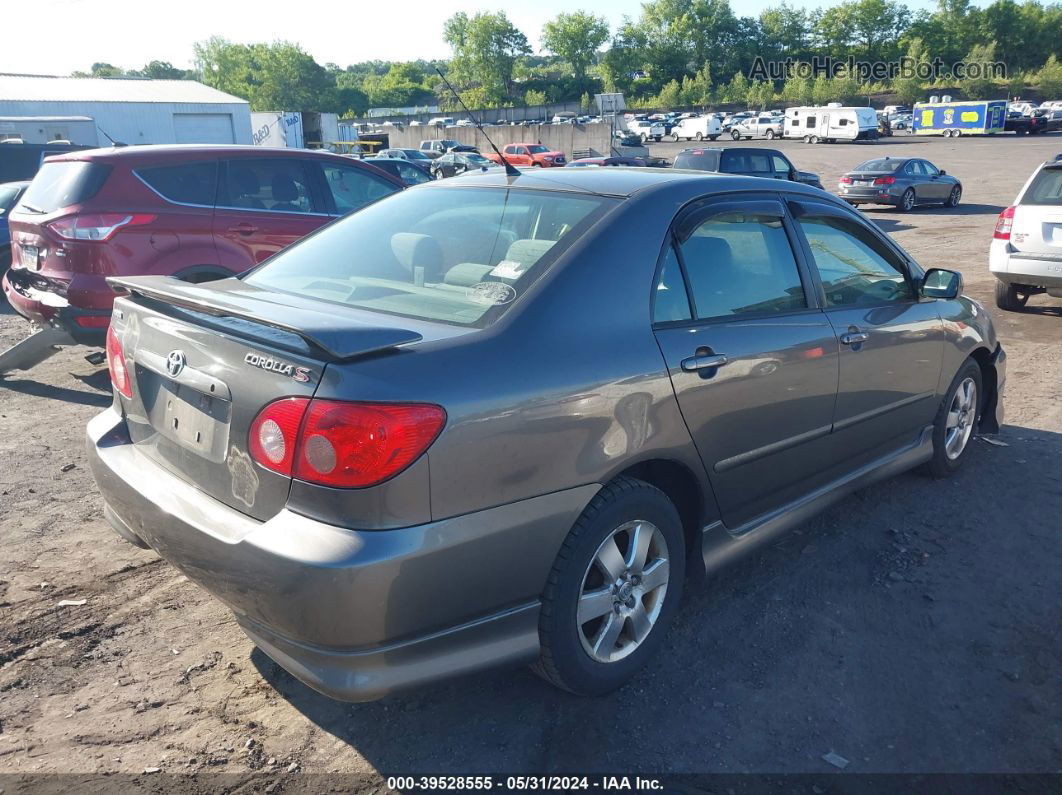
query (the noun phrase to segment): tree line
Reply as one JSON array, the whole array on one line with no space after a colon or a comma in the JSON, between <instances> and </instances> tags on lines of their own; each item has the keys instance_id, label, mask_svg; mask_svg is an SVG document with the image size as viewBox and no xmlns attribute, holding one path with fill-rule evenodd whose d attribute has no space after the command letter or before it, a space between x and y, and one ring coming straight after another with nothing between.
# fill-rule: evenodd
<instances>
[{"instance_id":1,"label":"tree line","mask_svg":"<svg viewBox=\"0 0 1062 795\"><path fill-rule=\"evenodd\" d=\"M504 11L469 14L460 11L447 20L441 35L452 53L445 61L368 61L341 67L332 63L320 64L297 44L285 42L242 44L215 37L195 45L195 69L183 70L155 60L140 70L125 71L106 63L93 64L90 75L194 79L248 100L254 110L314 110L361 116L371 107L395 108L437 105L450 110L457 105L434 70L442 68L470 108L488 108L580 100L587 106L593 93L621 91L634 107L710 106L716 103L744 103L754 108L781 101L801 104L846 101L890 91L906 102L916 101L929 92L955 91L971 98L1014 97L1033 87L1050 99L1062 96L1062 3L998 0L980 9L967 0L938 0L936 11L913 11L899 0L851 0L811 11L782 2L754 17L737 15L728 0L649 0L636 20L626 16L614 31L604 18L582 11L563 13L545 23L540 33L541 53L534 53L526 34L511 23ZM756 61L807 63L825 59L944 65L930 76L900 75L876 81L842 69L829 74L810 74L797 68L771 79L749 79ZM1005 63L1007 76L964 75L951 69L955 63Z\"/></svg>"}]
</instances>

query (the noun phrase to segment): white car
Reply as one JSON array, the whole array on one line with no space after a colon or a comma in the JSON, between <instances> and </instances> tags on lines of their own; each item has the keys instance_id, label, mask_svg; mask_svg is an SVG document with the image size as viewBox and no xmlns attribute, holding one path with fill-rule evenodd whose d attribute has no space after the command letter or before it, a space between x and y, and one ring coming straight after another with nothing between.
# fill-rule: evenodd
<instances>
[{"instance_id":1,"label":"white car","mask_svg":"<svg viewBox=\"0 0 1062 795\"><path fill-rule=\"evenodd\" d=\"M665 134L666 127L661 121L641 120L633 120L627 123L627 130L632 132L640 138L643 143L651 139L658 142L662 139Z\"/></svg>"},{"instance_id":2,"label":"white car","mask_svg":"<svg viewBox=\"0 0 1062 795\"><path fill-rule=\"evenodd\" d=\"M782 136L783 123L784 119L772 116L759 116L747 118L731 127L730 134L734 141L743 139L763 138L769 140Z\"/></svg>"},{"instance_id":3,"label":"white car","mask_svg":"<svg viewBox=\"0 0 1062 795\"><path fill-rule=\"evenodd\" d=\"M1062 298L1062 154L1038 167L1020 191L1013 205L1005 209L998 218L990 248L989 267L996 280L996 303L999 308L1009 311L1021 311L1031 296L1045 292L1053 297Z\"/></svg>"}]
</instances>

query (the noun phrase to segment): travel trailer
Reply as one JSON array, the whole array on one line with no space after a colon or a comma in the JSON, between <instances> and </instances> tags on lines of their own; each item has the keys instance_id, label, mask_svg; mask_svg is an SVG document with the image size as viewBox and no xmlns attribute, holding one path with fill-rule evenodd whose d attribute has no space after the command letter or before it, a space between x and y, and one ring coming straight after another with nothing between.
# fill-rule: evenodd
<instances>
[{"instance_id":1,"label":"travel trailer","mask_svg":"<svg viewBox=\"0 0 1062 795\"><path fill-rule=\"evenodd\" d=\"M878 137L878 118L875 110L870 107L845 107L835 103L824 106L786 108L783 130L783 138L800 139L807 143L833 143L839 141L873 140Z\"/></svg>"}]
</instances>

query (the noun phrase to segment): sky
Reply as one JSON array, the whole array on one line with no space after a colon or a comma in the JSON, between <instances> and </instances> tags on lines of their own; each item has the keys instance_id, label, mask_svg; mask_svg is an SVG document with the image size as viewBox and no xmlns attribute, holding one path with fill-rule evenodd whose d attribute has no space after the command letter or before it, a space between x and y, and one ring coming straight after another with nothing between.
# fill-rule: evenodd
<instances>
[{"instance_id":1,"label":"sky","mask_svg":"<svg viewBox=\"0 0 1062 795\"><path fill-rule=\"evenodd\" d=\"M407 60L448 57L450 51L442 40L443 23L456 11L474 12L504 9L513 23L526 34L537 53L541 24L560 13L580 9L606 17L614 29L625 15L638 17L641 0L512 0L504 5L461 0L343 0L304 4L291 0L179 0L162 4L155 0L5 0L3 14L4 28L14 35L5 36L0 52L0 72L64 75L76 70L88 71L93 62L101 61L125 68L140 68L151 60L168 61L181 68L192 67L193 43L218 35L241 44L282 39L298 43L320 63L333 62L342 66L366 60ZM776 0L730 0L736 14L753 17ZM827 0L790 0L791 5L811 8L836 4ZM935 7L933 0L908 0L912 9Z\"/></svg>"}]
</instances>

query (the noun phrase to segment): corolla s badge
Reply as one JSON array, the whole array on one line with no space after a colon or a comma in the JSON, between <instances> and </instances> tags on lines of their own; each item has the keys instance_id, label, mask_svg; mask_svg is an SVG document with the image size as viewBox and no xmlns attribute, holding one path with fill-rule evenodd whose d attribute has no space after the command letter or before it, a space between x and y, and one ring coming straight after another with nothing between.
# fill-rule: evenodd
<instances>
[{"instance_id":1,"label":"corolla s badge","mask_svg":"<svg viewBox=\"0 0 1062 795\"><path fill-rule=\"evenodd\" d=\"M283 375L289 376L294 380L301 383L310 381L311 372L309 368L298 366L255 352L250 352L245 355L245 362L256 367Z\"/></svg>"},{"instance_id":2,"label":"corolla s badge","mask_svg":"<svg viewBox=\"0 0 1062 795\"><path fill-rule=\"evenodd\" d=\"M177 377L183 370L186 364L185 354L180 350L173 350L167 355L166 364L167 371L171 377Z\"/></svg>"}]
</instances>

